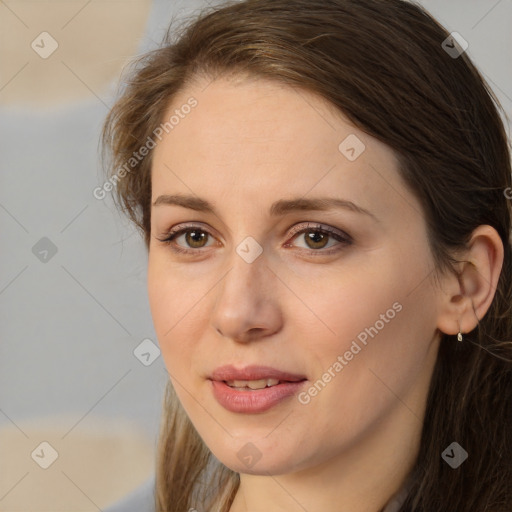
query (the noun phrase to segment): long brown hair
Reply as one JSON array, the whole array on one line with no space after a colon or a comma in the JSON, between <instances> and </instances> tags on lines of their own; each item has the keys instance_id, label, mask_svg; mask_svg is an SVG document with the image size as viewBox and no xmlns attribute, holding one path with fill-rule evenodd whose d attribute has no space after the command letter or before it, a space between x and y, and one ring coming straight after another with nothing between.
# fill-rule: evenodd
<instances>
[{"instance_id":1,"label":"long brown hair","mask_svg":"<svg viewBox=\"0 0 512 512\"><path fill-rule=\"evenodd\" d=\"M151 152L126 171L126 163L155 133L171 100L199 74L213 79L224 73L246 73L315 92L348 117L357 127L391 147L399 158L401 175L422 204L437 272L455 272L453 250L465 248L473 230L484 223L496 229L504 245L504 262L492 305L475 329L465 335L463 344L443 333L430 387L419 455L409 478L409 494L400 511L504 512L512 510L512 309L511 205L504 192L511 187L510 151L498 101L466 53L450 55L444 43L451 35L420 6L400 0L245 0L203 10L173 34L170 26L161 47L135 60L121 95L105 121L102 142L110 180L116 179L114 200L140 230L150 250ZM221 464L205 446L180 404L169 381L165 396L157 466L156 511L184 512L190 509L228 511L239 484L239 475ZM470 454L468 458L456 471L443 461L440 453L455 440Z\"/></svg>"}]
</instances>

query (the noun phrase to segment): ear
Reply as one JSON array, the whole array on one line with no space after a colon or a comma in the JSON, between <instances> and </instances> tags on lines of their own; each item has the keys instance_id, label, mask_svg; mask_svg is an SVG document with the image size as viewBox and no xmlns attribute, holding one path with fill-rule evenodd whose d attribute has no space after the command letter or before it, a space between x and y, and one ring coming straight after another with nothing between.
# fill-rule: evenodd
<instances>
[{"instance_id":1,"label":"ear","mask_svg":"<svg viewBox=\"0 0 512 512\"><path fill-rule=\"evenodd\" d=\"M442 294L440 296L440 303L437 327L442 333L455 335L459 332L466 333L472 331L487 312L494 297L504 258L504 249L500 236L494 228L488 225L480 225L473 232L466 251L462 255L458 275L450 274L443 278Z\"/></svg>"}]
</instances>

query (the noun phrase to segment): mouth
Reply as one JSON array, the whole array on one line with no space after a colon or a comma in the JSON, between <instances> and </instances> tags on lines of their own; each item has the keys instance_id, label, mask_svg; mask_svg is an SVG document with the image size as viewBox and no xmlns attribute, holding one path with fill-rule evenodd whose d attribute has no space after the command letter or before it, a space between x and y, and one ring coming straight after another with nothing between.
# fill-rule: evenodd
<instances>
[{"instance_id":1,"label":"mouth","mask_svg":"<svg viewBox=\"0 0 512 512\"><path fill-rule=\"evenodd\" d=\"M213 394L218 403L228 411L247 414L264 412L276 406L297 393L304 385L307 379L303 376L269 367L257 366L251 366L241 369L237 369L232 366L225 366L216 369L208 380L210 380Z\"/></svg>"}]
</instances>

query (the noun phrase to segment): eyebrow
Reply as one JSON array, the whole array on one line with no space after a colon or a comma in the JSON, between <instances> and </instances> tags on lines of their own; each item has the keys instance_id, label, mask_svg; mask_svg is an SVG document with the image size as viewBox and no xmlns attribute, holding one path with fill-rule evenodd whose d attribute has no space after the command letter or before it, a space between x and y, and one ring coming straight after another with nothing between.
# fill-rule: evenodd
<instances>
[{"instance_id":1,"label":"eyebrow","mask_svg":"<svg viewBox=\"0 0 512 512\"><path fill-rule=\"evenodd\" d=\"M271 205L269 212L272 217L280 216L293 211L324 211L336 208L346 209L351 211L369 216L378 222L378 220L374 214L368 210L348 200L330 197L322 197L308 198L298 197L300 198L284 199L278 200ZM178 194L169 195L165 194L158 197L152 204L154 207L162 205L176 205L197 211L217 215L215 208L210 202L197 196Z\"/></svg>"}]
</instances>

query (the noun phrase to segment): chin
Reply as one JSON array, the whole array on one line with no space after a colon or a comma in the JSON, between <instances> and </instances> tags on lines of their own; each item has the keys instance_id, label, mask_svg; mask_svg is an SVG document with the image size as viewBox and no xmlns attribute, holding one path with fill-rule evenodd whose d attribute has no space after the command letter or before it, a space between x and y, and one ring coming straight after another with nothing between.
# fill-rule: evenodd
<instances>
[{"instance_id":1,"label":"chin","mask_svg":"<svg viewBox=\"0 0 512 512\"><path fill-rule=\"evenodd\" d=\"M231 438L231 444L228 440L226 446L215 449L209 448L217 459L228 468L235 472L262 476L286 474L298 471L304 469L308 466L308 461L304 459L303 452L300 458L297 456L301 453L300 442L295 447L291 446L287 448L280 446L279 450L269 444L265 445L261 439L258 441L240 441L234 442Z\"/></svg>"}]
</instances>

